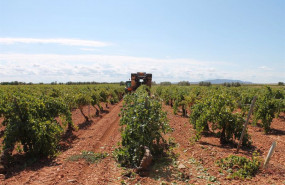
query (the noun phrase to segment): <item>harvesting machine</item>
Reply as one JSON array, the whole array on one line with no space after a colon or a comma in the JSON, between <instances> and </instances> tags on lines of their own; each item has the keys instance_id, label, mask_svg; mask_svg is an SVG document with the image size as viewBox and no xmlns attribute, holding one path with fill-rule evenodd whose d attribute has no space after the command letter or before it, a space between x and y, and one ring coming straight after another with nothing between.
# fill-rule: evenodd
<instances>
[{"instance_id":1,"label":"harvesting machine","mask_svg":"<svg viewBox=\"0 0 285 185\"><path fill-rule=\"evenodd\" d=\"M131 73L131 81L126 81L126 86L125 90L126 92L130 92L134 91L141 85L146 85L150 87L151 87L152 78L152 74L144 72L139 72L135 73Z\"/></svg>"}]
</instances>

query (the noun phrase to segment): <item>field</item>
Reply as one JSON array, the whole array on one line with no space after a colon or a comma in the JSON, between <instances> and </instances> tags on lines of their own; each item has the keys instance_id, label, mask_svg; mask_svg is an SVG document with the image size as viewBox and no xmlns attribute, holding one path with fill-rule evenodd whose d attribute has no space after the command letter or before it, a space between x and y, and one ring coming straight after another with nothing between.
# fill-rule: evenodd
<instances>
[{"instance_id":1,"label":"field","mask_svg":"<svg viewBox=\"0 0 285 185\"><path fill-rule=\"evenodd\" d=\"M117 85L27 85L25 86L0 86L0 122L4 125L0 127L1 152L6 153L2 160L5 171L0 177L1 184L285 184L285 136L284 87L275 87L253 86L229 87L215 86L211 87L187 86L152 86L150 98L142 87L133 95L124 95L124 87ZM144 142L152 151L152 147L167 145L159 155L153 154L153 163L148 169L146 174L138 174L134 169L141 159L128 161L125 153L118 153L118 147L124 152L124 147L137 147L127 142L132 139ZM224 170L216 162L233 154L248 159L256 159L255 164L259 164L257 170L251 175L245 173L240 176L230 176L240 167L236 165ZM252 100L255 95L257 99L240 153L236 153L237 143ZM277 146L267 168L263 168L263 162L273 141L277 141ZM154 139L149 142L145 142L150 137L155 129L161 133L153 138L160 138L158 142ZM153 128L149 131L141 130L140 124ZM125 163L120 162L120 155L124 157ZM134 152L133 155L140 156L144 154ZM133 138L133 134L129 135L132 131L137 135ZM133 128L137 123L139 130ZM156 123L159 128L151 127ZM134 120L131 125L129 120ZM254 165L247 168L253 169Z\"/></svg>"}]
</instances>

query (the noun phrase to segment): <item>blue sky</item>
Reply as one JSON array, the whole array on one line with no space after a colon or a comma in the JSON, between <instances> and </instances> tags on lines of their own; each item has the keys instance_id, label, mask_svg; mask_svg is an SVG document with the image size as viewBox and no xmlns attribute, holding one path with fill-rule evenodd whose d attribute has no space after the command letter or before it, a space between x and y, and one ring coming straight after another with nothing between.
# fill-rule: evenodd
<instances>
[{"instance_id":1,"label":"blue sky","mask_svg":"<svg viewBox=\"0 0 285 185\"><path fill-rule=\"evenodd\" d=\"M124 0L87 1L69 0L27 0L23 1L7 0L0 0L0 81L50 82L55 81L63 82L70 81L127 81L131 72L144 71L153 73L153 80L158 82L163 81L177 82L182 80L197 81L220 78L236 79L258 83L274 83L285 80L285 1L279 0L182 0L173 1L159 0L154 1Z\"/></svg>"}]
</instances>

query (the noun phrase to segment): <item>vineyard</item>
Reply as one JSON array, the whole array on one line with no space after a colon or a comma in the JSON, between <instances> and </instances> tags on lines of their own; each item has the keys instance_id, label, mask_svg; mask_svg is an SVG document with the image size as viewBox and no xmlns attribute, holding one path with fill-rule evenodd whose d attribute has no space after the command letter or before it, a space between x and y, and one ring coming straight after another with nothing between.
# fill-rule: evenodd
<instances>
[{"instance_id":1,"label":"vineyard","mask_svg":"<svg viewBox=\"0 0 285 185\"><path fill-rule=\"evenodd\" d=\"M0 86L0 102L1 180L1 184L280 184L285 183L285 98L285 89L281 87L223 86L180 86L176 85L152 86L150 94L147 86L141 86L136 92L125 94L124 86L96 84L97 85L60 85ZM256 101L241 143L241 150L237 152L237 147L254 96ZM267 168L263 168L264 159L273 141L277 141L277 146Z\"/></svg>"},{"instance_id":2,"label":"vineyard","mask_svg":"<svg viewBox=\"0 0 285 185\"><path fill-rule=\"evenodd\" d=\"M104 110L103 102L107 108L109 103L110 104L118 103L123 96L124 88L119 88L108 86L91 87L89 86L67 86L63 88L62 87L36 86L32 88L20 87L9 87L1 89L0 94L1 95L0 114L4 119L2 124L5 128L3 132L3 147L2 161L8 163L8 158L11 156L16 144L22 145L19 149L31 156L52 157L57 153L59 146L59 141L61 136L66 133L69 133L73 130L78 130L77 126L73 124L71 111L78 108L87 123L91 116L89 111L87 116L83 111L83 106L91 106L97 111L93 116L99 116Z\"/></svg>"}]
</instances>

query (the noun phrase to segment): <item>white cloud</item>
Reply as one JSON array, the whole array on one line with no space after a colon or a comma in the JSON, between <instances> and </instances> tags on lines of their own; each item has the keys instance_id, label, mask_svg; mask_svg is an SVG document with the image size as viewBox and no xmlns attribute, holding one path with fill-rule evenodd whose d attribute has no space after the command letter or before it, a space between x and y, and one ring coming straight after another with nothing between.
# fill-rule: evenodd
<instances>
[{"instance_id":1,"label":"white cloud","mask_svg":"<svg viewBox=\"0 0 285 185\"><path fill-rule=\"evenodd\" d=\"M213 68L209 68L208 71L209 72L211 73L216 71L217 70Z\"/></svg>"},{"instance_id":2,"label":"white cloud","mask_svg":"<svg viewBox=\"0 0 285 185\"><path fill-rule=\"evenodd\" d=\"M8 81L17 80L34 81L36 82L41 81L48 82L56 80L59 81L77 81L81 80L88 81L115 81L128 80L131 72L143 71L153 73L156 81L164 81L168 80L175 81L179 81L181 78L191 80L196 77L195 73L199 72L203 73L210 69L207 62L203 62L189 59L159 59L142 57L122 56L100 55L68 55L46 54L0 54L0 64L5 64L0 67L5 68L0 71L1 74L0 81ZM186 72L192 70L192 73Z\"/></svg>"},{"instance_id":3,"label":"white cloud","mask_svg":"<svg viewBox=\"0 0 285 185\"><path fill-rule=\"evenodd\" d=\"M56 44L72 46L76 46L93 47L103 47L111 45L111 43L103 42L99 41L87 40L78 39L66 38L45 38L47 39L41 38L0 38L0 44L14 44L18 43L29 44Z\"/></svg>"},{"instance_id":4,"label":"white cloud","mask_svg":"<svg viewBox=\"0 0 285 185\"><path fill-rule=\"evenodd\" d=\"M100 49L90 48L80 48L80 50L85 51L102 51Z\"/></svg>"},{"instance_id":5,"label":"white cloud","mask_svg":"<svg viewBox=\"0 0 285 185\"><path fill-rule=\"evenodd\" d=\"M261 66L257 68L260 69L268 71L274 70L273 69L267 66Z\"/></svg>"},{"instance_id":6,"label":"white cloud","mask_svg":"<svg viewBox=\"0 0 285 185\"><path fill-rule=\"evenodd\" d=\"M0 81L8 81L43 82L60 81L58 82L77 81L96 81L101 82L105 81L109 82L116 81L124 81L129 79L132 72L144 71L149 73L153 73L153 80L157 82L166 81L178 82L183 80L196 81L220 78L235 79L247 81L260 82L266 83L271 82L282 81L285 77L283 73L274 70L262 72L252 69L247 69L243 71L237 71L229 64L225 67L224 62L201 61L190 59L173 59L164 59L141 57L110 55L89 55L85 54L77 55L38 54L23 54L12 53L8 54L0 54Z\"/></svg>"}]
</instances>

